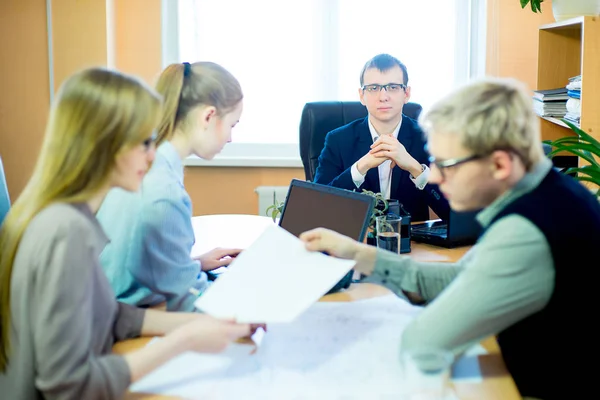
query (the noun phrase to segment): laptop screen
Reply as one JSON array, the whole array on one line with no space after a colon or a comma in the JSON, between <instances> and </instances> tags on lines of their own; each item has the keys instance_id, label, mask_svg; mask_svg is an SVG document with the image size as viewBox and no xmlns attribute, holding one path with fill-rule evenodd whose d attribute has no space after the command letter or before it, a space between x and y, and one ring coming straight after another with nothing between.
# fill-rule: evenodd
<instances>
[{"instance_id":1,"label":"laptop screen","mask_svg":"<svg viewBox=\"0 0 600 400\"><path fill-rule=\"evenodd\" d=\"M330 229L359 241L363 240L367 229L374 199L368 195L323 185L294 179L290 185L286 201L280 220L279 225L286 230L296 236L308 230L321 227Z\"/></svg>"}]
</instances>

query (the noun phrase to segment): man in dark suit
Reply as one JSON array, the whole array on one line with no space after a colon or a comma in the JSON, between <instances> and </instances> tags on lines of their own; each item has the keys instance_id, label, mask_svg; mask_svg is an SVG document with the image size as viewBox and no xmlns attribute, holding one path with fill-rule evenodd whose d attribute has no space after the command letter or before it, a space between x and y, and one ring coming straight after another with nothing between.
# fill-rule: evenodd
<instances>
[{"instance_id":1,"label":"man in dark suit","mask_svg":"<svg viewBox=\"0 0 600 400\"><path fill-rule=\"evenodd\" d=\"M368 116L363 119L358 119L327 134L324 147L319 157L319 164L315 176L314 182L361 192L363 189L384 194L385 198L398 200L411 215L413 221L421 221L429 219L429 205L440 218L447 219L449 212L449 205L436 186L427 183L429 175L428 158L424 135L416 121L402 114L403 105L409 101L410 91L406 66L397 59L387 54L380 54L368 61L361 72L359 94L361 103L367 108Z\"/></svg>"}]
</instances>

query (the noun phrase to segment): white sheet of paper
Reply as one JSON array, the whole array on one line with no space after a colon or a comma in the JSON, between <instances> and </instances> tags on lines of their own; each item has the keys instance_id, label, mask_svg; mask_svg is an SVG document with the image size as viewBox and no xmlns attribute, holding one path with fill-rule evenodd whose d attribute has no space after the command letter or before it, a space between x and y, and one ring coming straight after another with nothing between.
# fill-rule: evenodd
<instances>
[{"instance_id":1,"label":"white sheet of paper","mask_svg":"<svg viewBox=\"0 0 600 400\"><path fill-rule=\"evenodd\" d=\"M197 257L217 247L246 249L255 241L266 228L275 224L271 218L265 216L232 214L230 215L210 215L196 216L192 218L192 224L195 236L195 242L191 252L191 257Z\"/></svg>"},{"instance_id":2,"label":"white sheet of paper","mask_svg":"<svg viewBox=\"0 0 600 400\"><path fill-rule=\"evenodd\" d=\"M335 285L354 266L354 261L337 259L318 252L309 252L298 238L275 224L266 228L258 238L230 264L227 273L221 275L195 303L196 307L210 315L220 318L232 318L241 322L267 323L288 322L293 320Z\"/></svg>"},{"instance_id":3,"label":"white sheet of paper","mask_svg":"<svg viewBox=\"0 0 600 400\"><path fill-rule=\"evenodd\" d=\"M403 327L421 310L392 295L373 299L351 302L315 303L290 323L270 323L256 353L249 355L239 352L233 357L230 352L219 355L207 355L187 353L172 360L148 375L131 387L131 391L179 396L188 399L318 399L362 399L367 398L396 399L403 386L399 380L398 344Z\"/></svg>"},{"instance_id":4,"label":"white sheet of paper","mask_svg":"<svg viewBox=\"0 0 600 400\"><path fill-rule=\"evenodd\" d=\"M241 351L227 351L220 355L207 355L187 353L172 360L148 375L132 386L131 391L178 396L188 399L362 399L368 398L385 399L399 399L405 392L399 362L400 337L404 328L422 309L392 295L351 302L320 302L312 305L291 323L277 323L269 325L256 353L252 354Z\"/></svg>"}]
</instances>

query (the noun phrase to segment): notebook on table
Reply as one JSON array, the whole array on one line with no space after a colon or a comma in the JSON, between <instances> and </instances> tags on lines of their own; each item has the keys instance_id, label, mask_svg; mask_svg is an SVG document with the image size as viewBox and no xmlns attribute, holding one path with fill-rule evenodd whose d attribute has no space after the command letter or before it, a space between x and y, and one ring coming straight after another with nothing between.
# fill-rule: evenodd
<instances>
[{"instance_id":1,"label":"notebook on table","mask_svg":"<svg viewBox=\"0 0 600 400\"><path fill-rule=\"evenodd\" d=\"M480 210L465 212L458 212L451 210L447 220L433 220L411 225L411 239L417 242L448 248L474 244L477 240L481 231L481 227L474 217Z\"/></svg>"},{"instance_id":2,"label":"notebook on table","mask_svg":"<svg viewBox=\"0 0 600 400\"><path fill-rule=\"evenodd\" d=\"M375 199L369 195L297 179L293 179L290 184L285 203L279 222L279 226L298 237L303 232L319 227L327 228L361 242L364 240L368 228L371 212ZM349 287L352 280L353 271L350 271L340 282L331 289L330 293Z\"/></svg>"}]
</instances>

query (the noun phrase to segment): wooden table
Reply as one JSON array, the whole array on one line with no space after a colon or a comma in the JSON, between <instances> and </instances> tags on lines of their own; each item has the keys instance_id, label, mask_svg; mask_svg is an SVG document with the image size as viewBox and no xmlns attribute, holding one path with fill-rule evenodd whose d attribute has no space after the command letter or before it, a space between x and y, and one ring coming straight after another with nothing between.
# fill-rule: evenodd
<instances>
[{"instance_id":1,"label":"wooden table","mask_svg":"<svg viewBox=\"0 0 600 400\"><path fill-rule=\"evenodd\" d=\"M457 395L461 400L520 400L521 398L512 378L506 369L494 336L482 341L483 347L487 350L488 354L478 356L481 373L484 378L482 383L460 382L452 384ZM464 247L452 249L447 249L413 242L410 256L421 261L450 262L458 260L470 247ZM352 301L380 296L390 293L386 288L372 284L353 284L350 288L342 292L324 296L320 301ZM113 349L115 353L122 354L135 350L145 345L151 339L147 338L139 338L124 341L116 344ZM177 398L168 396L134 393L127 393L126 400L164 400Z\"/></svg>"}]
</instances>

